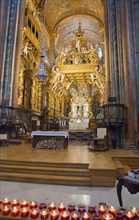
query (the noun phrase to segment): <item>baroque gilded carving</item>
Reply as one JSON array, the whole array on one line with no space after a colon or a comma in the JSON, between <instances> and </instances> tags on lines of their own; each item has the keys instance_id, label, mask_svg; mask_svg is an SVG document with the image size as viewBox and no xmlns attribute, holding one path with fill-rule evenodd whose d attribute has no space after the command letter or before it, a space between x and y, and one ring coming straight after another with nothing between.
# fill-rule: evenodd
<instances>
[{"instance_id":1,"label":"baroque gilded carving","mask_svg":"<svg viewBox=\"0 0 139 220\"><path fill-rule=\"evenodd\" d=\"M24 84L24 75L25 65L25 61L22 57L20 62L19 77L19 86L18 91L19 89L18 94L19 92L18 99L18 106L22 106L23 104L23 98Z\"/></svg>"}]
</instances>

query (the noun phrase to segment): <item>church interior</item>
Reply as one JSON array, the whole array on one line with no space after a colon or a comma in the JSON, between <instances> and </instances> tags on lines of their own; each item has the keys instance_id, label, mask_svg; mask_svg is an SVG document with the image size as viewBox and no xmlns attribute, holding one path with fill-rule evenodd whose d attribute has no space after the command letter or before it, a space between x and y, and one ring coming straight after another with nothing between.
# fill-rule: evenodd
<instances>
[{"instance_id":1,"label":"church interior","mask_svg":"<svg viewBox=\"0 0 139 220\"><path fill-rule=\"evenodd\" d=\"M118 190L124 183L123 179L132 170L139 169L139 26L139 0L133 0L15 0L0 0L0 7L0 134L0 171L1 195L8 197L18 195L15 189L12 194L7 186L15 187L17 183L22 184L30 184L37 189L47 185L51 200L55 198L50 192L54 190L53 186L62 187L58 191L66 197L64 187L69 187L71 197L67 197L68 201L83 203L87 202L95 203L89 198L84 196L73 200L72 190L77 189L80 196L83 192L88 194L89 189L92 197L95 189L101 194L101 190L113 189L116 193L116 185ZM139 206L139 179L137 181L133 191L126 186L129 192L123 189L123 195L128 198L127 206ZM103 220L120 219L112 216ZM135 220L139 218L139 210L135 215ZM20 191L19 198L26 200ZM117 205L113 198L112 203L118 206L118 196ZM58 194L55 200L59 202L57 198L61 198ZM113 190L109 196L113 197ZM99 196L99 202L103 202ZM66 199L62 200L66 203ZM100 218L92 218L98 220Z\"/></svg>"}]
</instances>

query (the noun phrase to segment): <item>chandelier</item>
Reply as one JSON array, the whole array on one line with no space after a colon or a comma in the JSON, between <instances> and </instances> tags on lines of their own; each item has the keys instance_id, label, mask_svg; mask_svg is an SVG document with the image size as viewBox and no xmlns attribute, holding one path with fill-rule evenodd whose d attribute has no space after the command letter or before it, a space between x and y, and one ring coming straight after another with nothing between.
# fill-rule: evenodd
<instances>
[{"instance_id":1,"label":"chandelier","mask_svg":"<svg viewBox=\"0 0 139 220\"><path fill-rule=\"evenodd\" d=\"M43 28L43 24L45 24L45 20L46 16L45 17L46 7L46 0L44 2L44 15L43 17L44 19L42 23L42 34L41 49L40 64L38 67L38 70L36 74L35 75L36 79L37 77L38 82L44 82L46 79L48 75L45 71L45 65L43 64L43 60L45 56L44 55L44 49L45 51L43 44L44 32Z\"/></svg>"}]
</instances>

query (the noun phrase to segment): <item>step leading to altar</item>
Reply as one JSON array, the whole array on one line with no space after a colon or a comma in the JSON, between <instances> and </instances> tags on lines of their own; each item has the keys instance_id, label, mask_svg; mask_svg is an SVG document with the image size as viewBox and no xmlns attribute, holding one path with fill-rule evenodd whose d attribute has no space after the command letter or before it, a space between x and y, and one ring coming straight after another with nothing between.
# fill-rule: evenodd
<instances>
[{"instance_id":1,"label":"step leading to altar","mask_svg":"<svg viewBox=\"0 0 139 220\"><path fill-rule=\"evenodd\" d=\"M92 131L82 130L69 130L69 140L74 141L88 141L88 142L92 140L93 132Z\"/></svg>"}]
</instances>

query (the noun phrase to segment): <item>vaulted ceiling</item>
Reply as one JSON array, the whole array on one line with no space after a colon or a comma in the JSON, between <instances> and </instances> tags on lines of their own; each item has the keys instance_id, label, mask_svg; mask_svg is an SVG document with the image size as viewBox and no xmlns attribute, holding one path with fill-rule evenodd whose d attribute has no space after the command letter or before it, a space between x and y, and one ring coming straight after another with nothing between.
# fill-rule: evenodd
<instances>
[{"instance_id":1,"label":"vaulted ceiling","mask_svg":"<svg viewBox=\"0 0 139 220\"><path fill-rule=\"evenodd\" d=\"M101 31L103 29L104 17L103 4L103 0L46 0L46 19L47 25L50 31L50 32L54 33L53 32L57 34L56 43L57 48L61 48L64 46L69 45L71 40L74 35L73 31L77 30L79 26L79 23L81 23L81 28L84 30L85 36L89 42L90 42L94 45L99 42L103 42L103 35ZM41 3L41 0L37 0L40 1Z\"/></svg>"}]
</instances>

